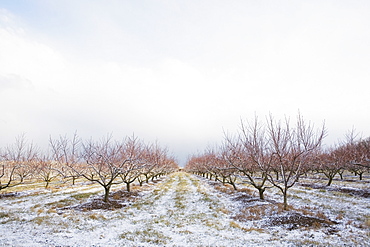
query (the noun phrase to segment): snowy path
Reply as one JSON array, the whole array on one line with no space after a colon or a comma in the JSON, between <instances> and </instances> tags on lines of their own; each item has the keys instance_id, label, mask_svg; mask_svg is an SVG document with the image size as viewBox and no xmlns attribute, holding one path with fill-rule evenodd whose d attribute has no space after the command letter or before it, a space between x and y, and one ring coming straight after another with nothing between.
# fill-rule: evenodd
<instances>
[{"instance_id":1,"label":"snowy path","mask_svg":"<svg viewBox=\"0 0 370 247\"><path fill-rule=\"evenodd\" d=\"M217 194L211 192L211 188L194 177L185 173L177 173L157 188L154 192L155 196L149 196L142 202L132 209L133 219L135 221L140 222L138 229L128 231L123 235L129 239L133 239L140 245L145 245L147 241L164 245L185 246L243 246L245 243L242 236L246 237L244 232L238 228L236 223L231 220L228 214L228 209L230 205L226 199Z\"/></svg>"}]
</instances>

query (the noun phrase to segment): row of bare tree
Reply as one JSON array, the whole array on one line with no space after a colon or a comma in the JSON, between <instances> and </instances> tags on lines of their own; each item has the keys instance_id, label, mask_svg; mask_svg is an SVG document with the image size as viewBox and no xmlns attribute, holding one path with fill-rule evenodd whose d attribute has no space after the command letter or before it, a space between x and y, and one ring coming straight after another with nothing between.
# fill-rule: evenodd
<instances>
[{"instance_id":1,"label":"row of bare tree","mask_svg":"<svg viewBox=\"0 0 370 247\"><path fill-rule=\"evenodd\" d=\"M75 133L71 139L66 136L61 136L56 139L49 138L50 148L46 153L42 153L34 144L27 142L24 135L17 138L15 144L8 146L1 150L0 177L0 190L23 183L28 179L41 179L46 182L45 188L52 181L56 179L71 180L74 185L77 178L83 178L89 181L100 184L105 190L104 201L108 201L111 187L118 184L126 184L127 191L130 191L130 186L135 180L141 184L169 172L177 171L178 167L173 157L170 156L167 149L160 147L158 143L150 144L145 143L134 136L125 138L121 141L117 141L110 135L98 141L91 139L83 142Z\"/></svg>"},{"instance_id":2,"label":"row of bare tree","mask_svg":"<svg viewBox=\"0 0 370 247\"><path fill-rule=\"evenodd\" d=\"M240 129L236 136L225 135L223 143L217 148L210 149L201 154L190 158L185 168L188 172L192 172L206 177L230 184L236 189L235 180L240 177L245 180L259 192L260 199L264 199L264 192L269 187L274 186L280 190L283 196L284 208L287 209L287 202L288 190L296 184L301 176L310 172L321 173L329 178L328 186L336 174L342 175L345 170L353 171L361 177L364 172L369 171L370 161L370 138L356 141L349 137L347 142L330 148L324 148L322 144L323 139L326 135L326 129L324 123L321 128L316 128L312 123L304 121L303 117L299 115L295 124L291 124L290 120L286 118L282 121L278 121L270 114L263 123L256 116L252 122L241 122Z\"/></svg>"}]
</instances>

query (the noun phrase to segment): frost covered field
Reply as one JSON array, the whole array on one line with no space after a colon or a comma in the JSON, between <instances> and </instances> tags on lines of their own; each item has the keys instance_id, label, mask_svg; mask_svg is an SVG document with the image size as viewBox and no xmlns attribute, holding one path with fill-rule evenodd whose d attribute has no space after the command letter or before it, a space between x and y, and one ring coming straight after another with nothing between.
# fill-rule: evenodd
<instances>
[{"instance_id":1,"label":"frost covered field","mask_svg":"<svg viewBox=\"0 0 370 247\"><path fill-rule=\"evenodd\" d=\"M92 205L95 199L102 196L102 187L93 184L81 183L77 186L65 185L53 185L49 190L41 189L37 184L14 187L18 192L14 194L5 193L0 198L0 246L370 246L370 198L364 194L324 188L314 188L307 186L314 181L310 179L301 179L301 186L296 186L291 189L288 201L291 206L290 211L283 211L280 202L282 197L272 188L267 191L265 201L258 200L254 190L239 180L237 192L227 186L196 176L177 171L156 183L152 182L141 187L135 186L131 194L120 192L120 187L114 188L110 199L125 206L115 209L91 209L86 205ZM369 183L356 181L335 181L332 188L344 188L366 192L370 191Z\"/></svg>"}]
</instances>

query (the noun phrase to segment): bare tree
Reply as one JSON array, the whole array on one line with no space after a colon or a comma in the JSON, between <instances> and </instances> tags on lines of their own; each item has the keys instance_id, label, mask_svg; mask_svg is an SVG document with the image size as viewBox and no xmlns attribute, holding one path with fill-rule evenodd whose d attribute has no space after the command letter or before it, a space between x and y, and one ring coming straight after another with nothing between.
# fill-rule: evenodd
<instances>
[{"instance_id":1,"label":"bare tree","mask_svg":"<svg viewBox=\"0 0 370 247\"><path fill-rule=\"evenodd\" d=\"M234 153L229 151L231 150L226 146L222 146L219 151L218 155L214 156L213 165L213 169L217 176L222 178L221 182L224 184L229 184L233 186L234 190L237 190L236 183L238 169L236 169L235 162L234 163L235 158Z\"/></svg>"},{"instance_id":2,"label":"bare tree","mask_svg":"<svg viewBox=\"0 0 370 247\"><path fill-rule=\"evenodd\" d=\"M338 146L338 147L325 150L318 150L314 156L313 162L313 166L311 169L323 174L327 177L328 181L327 186L330 186L335 176L340 173L341 170L344 170L344 165L345 163L346 153L342 146Z\"/></svg>"},{"instance_id":3,"label":"bare tree","mask_svg":"<svg viewBox=\"0 0 370 247\"><path fill-rule=\"evenodd\" d=\"M14 162L4 159L4 155L2 155L0 169L0 190L2 190L6 188L15 186L20 184L22 182L18 181L15 181L14 175L17 168L17 166Z\"/></svg>"},{"instance_id":4,"label":"bare tree","mask_svg":"<svg viewBox=\"0 0 370 247\"><path fill-rule=\"evenodd\" d=\"M36 176L41 179L45 182L45 188L48 188L49 184L54 180L60 176L59 168L59 164L51 159L49 154L44 154L43 155L39 155L36 160L36 170L37 174Z\"/></svg>"},{"instance_id":5,"label":"bare tree","mask_svg":"<svg viewBox=\"0 0 370 247\"><path fill-rule=\"evenodd\" d=\"M141 170L141 174L138 178L140 185L145 181L148 183L150 178L154 179L155 177L178 169L177 164L173 165L176 163L173 159L168 156L168 148L163 148L156 142L153 144L145 146L147 147L143 151L143 157L145 164ZM173 167L174 166L177 168L173 169Z\"/></svg>"},{"instance_id":6,"label":"bare tree","mask_svg":"<svg viewBox=\"0 0 370 247\"><path fill-rule=\"evenodd\" d=\"M83 158L85 162L82 166L82 169L77 172L82 176L88 180L100 184L104 189L104 202L109 202L109 193L112 185L120 184L124 181L120 180L117 180L118 176L122 174L122 170L124 170L126 165L131 160L127 159L122 159L123 147L123 143L113 142L112 136L107 136L107 137L98 142L94 142L93 140L83 143Z\"/></svg>"},{"instance_id":7,"label":"bare tree","mask_svg":"<svg viewBox=\"0 0 370 247\"><path fill-rule=\"evenodd\" d=\"M310 123L305 123L301 115L298 115L296 127L292 128L288 119L285 119L285 122L277 121L270 115L268 119L268 133L270 140L269 147L272 157L272 164L280 170L281 180L277 180L274 176L268 174L269 181L283 193L284 209L287 210L287 203L288 189L294 186L303 172L304 164L311 162L314 151L320 148L322 141L326 134L326 130L324 125L319 129L315 130L314 125Z\"/></svg>"},{"instance_id":8,"label":"bare tree","mask_svg":"<svg viewBox=\"0 0 370 247\"><path fill-rule=\"evenodd\" d=\"M125 143L121 151L121 160L125 161L120 170L119 176L122 182L126 184L126 190L130 193L130 186L141 174L142 170L146 165L144 158L144 152L145 148L143 142L133 135L132 137L127 138Z\"/></svg>"},{"instance_id":9,"label":"bare tree","mask_svg":"<svg viewBox=\"0 0 370 247\"><path fill-rule=\"evenodd\" d=\"M350 143L345 146L349 150L348 155L349 159L348 160L348 169L352 172L359 176L359 179L362 180L363 176L364 173L370 170L370 138L366 138L368 139L360 139L354 143Z\"/></svg>"},{"instance_id":10,"label":"bare tree","mask_svg":"<svg viewBox=\"0 0 370 247\"><path fill-rule=\"evenodd\" d=\"M25 178L30 176L34 171L32 166L33 162L37 156L38 150L33 143L28 144L28 143L24 134L17 137L14 144L6 147L1 154L0 178L0 190L4 189L8 187L12 187L21 183L23 183ZM14 179L18 175L19 180ZM1 183L1 180L6 181Z\"/></svg>"},{"instance_id":11,"label":"bare tree","mask_svg":"<svg viewBox=\"0 0 370 247\"><path fill-rule=\"evenodd\" d=\"M242 166L238 169L249 179L249 184L258 190L260 199L264 200L264 193L267 187L268 188L267 184L268 176L271 172L272 162L272 155L269 148L270 140L267 135L266 128L261 122L260 123L256 115L253 122L247 124L241 123L241 132L239 136L240 147L241 151L240 152L244 154L240 156L243 161Z\"/></svg>"},{"instance_id":12,"label":"bare tree","mask_svg":"<svg viewBox=\"0 0 370 247\"><path fill-rule=\"evenodd\" d=\"M60 136L59 139L54 140L51 138L48 140L50 145L53 159L59 164L59 171L62 176L66 179L71 178L72 180L72 184L74 185L77 178L78 178L82 175L79 172L79 166L81 162L80 159L80 151L81 141L76 132L75 132L71 140L66 137L68 136Z\"/></svg>"},{"instance_id":13,"label":"bare tree","mask_svg":"<svg viewBox=\"0 0 370 247\"><path fill-rule=\"evenodd\" d=\"M179 170L179 167L177 162L174 157L169 156L165 155L167 156L163 159L159 165L155 167L155 173L156 173L155 177L158 176L164 175L175 172Z\"/></svg>"},{"instance_id":14,"label":"bare tree","mask_svg":"<svg viewBox=\"0 0 370 247\"><path fill-rule=\"evenodd\" d=\"M217 181L217 175L213 170L213 163L215 159L215 154L213 150L207 150L204 154L194 155L190 157L186 164L185 169L188 173L189 172L211 179L213 175Z\"/></svg>"}]
</instances>

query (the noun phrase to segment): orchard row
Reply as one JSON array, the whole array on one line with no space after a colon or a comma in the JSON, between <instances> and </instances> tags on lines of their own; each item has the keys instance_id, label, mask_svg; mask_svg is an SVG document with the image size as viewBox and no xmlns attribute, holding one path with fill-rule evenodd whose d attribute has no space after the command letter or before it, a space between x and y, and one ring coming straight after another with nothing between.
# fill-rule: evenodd
<instances>
[{"instance_id":1,"label":"orchard row","mask_svg":"<svg viewBox=\"0 0 370 247\"><path fill-rule=\"evenodd\" d=\"M235 180L242 175L259 193L260 199L264 199L264 192L269 186L274 186L282 192L285 210L287 206L288 189L295 185L303 174L314 173L324 174L327 178L329 187L336 174L342 176L345 171L353 172L362 179L363 174L370 171L370 139L355 138L354 133L350 131L345 141L326 148L322 143L326 135L326 129L324 125L317 129L312 123L304 121L303 117L299 115L295 124L291 124L289 118L279 122L271 115L264 121L260 121L257 116L252 122L242 122L238 133L234 136L225 135L224 141L219 147L208 150L201 154L191 157L185 167L186 171L194 173L232 185L236 189Z\"/></svg>"},{"instance_id":2,"label":"orchard row","mask_svg":"<svg viewBox=\"0 0 370 247\"><path fill-rule=\"evenodd\" d=\"M7 147L1 150L0 177L0 190L18 185L24 183L28 180L35 179L41 180L45 182L45 187L47 187L51 181L58 179L71 180L74 185L77 178L83 178L87 180L101 185L105 190L104 201L109 201L109 191L113 185L122 184L126 184L127 191L130 191L130 186L135 180L141 184L164 174L179 170L174 158L168 155L168 149L160 147L158 143L148 144L134 136L125 138L121 141L114 141L111 135L98 141L91 140L84 141L75 134L71 139L63 135L57 139L50 138L49 143L50 149L46 152L42 152L34 145L27 142L24 135L17 138L14 144Z\"/></svg>"}]
</instances>

